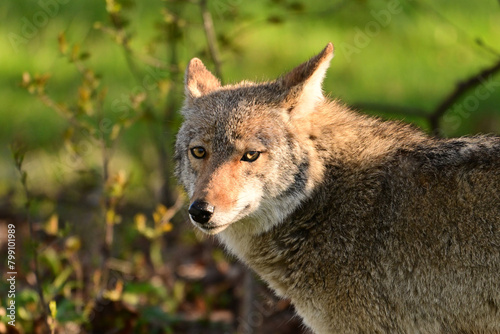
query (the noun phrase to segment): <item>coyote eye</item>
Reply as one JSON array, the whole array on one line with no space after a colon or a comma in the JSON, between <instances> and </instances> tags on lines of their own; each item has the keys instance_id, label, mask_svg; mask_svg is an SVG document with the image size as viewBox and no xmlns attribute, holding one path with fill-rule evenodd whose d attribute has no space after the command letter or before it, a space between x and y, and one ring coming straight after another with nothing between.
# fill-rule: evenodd
<instances>
[{"instance_id":1,"label":"coyote eye","mask_svg":"<svg viewBox=\"0 0 500 334\"><path fill-rule=\"evenodd\" d=\"M202 147L197 146L199 147L190 148L191 154L192 154L194 158L198 159L202 159L204 158L206 154L206 150Z\"/></svg>"},{"instance_id":2,"label":"coyote eye","mask_svg":"<svg viewBox=\"0 0 500 334\"><path fill-rule=\"evenodd\" d=\"M247 151L243 156L241 160L244 161L248 162L252 162L258 159L260 155L260 152L258 151Z\"/></svg>"}]
</instances>

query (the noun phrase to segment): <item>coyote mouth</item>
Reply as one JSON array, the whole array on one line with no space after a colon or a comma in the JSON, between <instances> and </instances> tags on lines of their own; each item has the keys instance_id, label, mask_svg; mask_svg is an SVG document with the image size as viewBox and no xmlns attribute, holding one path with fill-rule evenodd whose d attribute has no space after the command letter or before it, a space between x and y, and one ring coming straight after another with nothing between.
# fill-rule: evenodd
<instances>
[{"instance_id":1,"label":"coyote mouth","mask_svg":"<svg viewBox=\"0 0 500 334\"><path fill-rule=\"evenodd\" d=\"M212 234L210 235L216 234L222 231L227 228L230 224L226 224L222 225L212 226L207 226L201 227L202 231L208 234Z\"/></svg>"},{"instance_id":2,"label":"coyote mouth","mask_svg":"<svg viewBox=\"0 0 500 334\"><path fill-rule=\"evenodd\" d=\"M190 216L192 223L204 233L212 235L217 234L221 232L231 225L241 220L249 214L251 210L251 204L247 204L242 210L238 212L234 212L227 214L223 214L217 217L212 218L212 219L205 223L198 222Z\"/></svg>"},{"instance_id":3,"label":"coyote mouth","mask_svg":"<svg viewBox=\"0 0 500 334\"><path fill-rule=\"evenodd\" d=\"M196 226L203 232L211 235L216 234L220 232L229 226L232 223L228 223L219 225L213 223L209 224L201 224L195 223L195 227Z\"/></svg>"}]
</instances>

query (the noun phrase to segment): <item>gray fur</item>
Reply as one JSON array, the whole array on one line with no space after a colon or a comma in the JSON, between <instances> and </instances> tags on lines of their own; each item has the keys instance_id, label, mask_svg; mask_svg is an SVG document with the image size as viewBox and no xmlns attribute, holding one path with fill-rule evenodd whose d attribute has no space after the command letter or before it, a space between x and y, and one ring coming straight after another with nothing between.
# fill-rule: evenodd
<instances>
[{"instance_id":1,"label":"gray fur","mask_svg":"<svg viewBox=\"0 0 500 334\"><path fill-rule=\"evenodd\" d=\"M211 223L225 225L217 234L224 245L257 272L280 295L290 298L307 325L318 333L500 333L500 137L491 136L451 139L432 138L407 125L361 116L338 102L323 98L318 88L333 52L329 44L322 53L278 80L263 84L244 83L232 86L207 85L202 82L218 83L198 62L187 71L187 100L182 112L186 117L176 142L177 176L187 189L191 199L209 199L217 213ZM265 148L261 158L251 163L238 162L239 157L247 148L243 142ZM204 143L209 154L204 161L195 161L189 157L189 147L195 141ZM250 196L249 188L259 195Z\"/></svg>"}]
</instances>

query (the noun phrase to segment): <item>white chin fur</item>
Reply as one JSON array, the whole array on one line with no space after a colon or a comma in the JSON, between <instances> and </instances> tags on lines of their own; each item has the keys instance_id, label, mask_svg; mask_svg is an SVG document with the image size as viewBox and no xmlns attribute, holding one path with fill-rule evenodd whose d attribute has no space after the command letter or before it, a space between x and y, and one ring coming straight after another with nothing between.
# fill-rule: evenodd
<instances>
[{"instance_id":1,"label":"white chin fur","mask_svg":"<svg viewBox=\"0 0 500 334\"><path fill-rule=\"evenodd\" d=\"M264 233L282 222L298 207L299 207L306 196L305 194L297 194L281 200L263 200L257 209L250 214L220 230L217 236L229 252L240 258L241 260L246 261L246 255L250 248L254 246L252 242L252 236Z\"/></svg>"}]
</instances>

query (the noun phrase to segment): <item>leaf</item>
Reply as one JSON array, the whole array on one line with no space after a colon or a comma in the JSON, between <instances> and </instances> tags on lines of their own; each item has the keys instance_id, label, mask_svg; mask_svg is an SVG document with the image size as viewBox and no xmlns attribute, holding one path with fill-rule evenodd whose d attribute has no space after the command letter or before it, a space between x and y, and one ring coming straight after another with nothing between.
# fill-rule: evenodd
<instances>
[{"instance_id":1,"label":"leaf","mask_svg":"<svg viewBox=\"0 0 500 334\"><path fill-rule=\"evenodd\" d=\"M158 225L160 223L162 216L160 213L156 212L153 213L153 218L155 225Z\"/></svg>"},{"instance_id":2,"label":"leaf","mask_svg":"<svg viewBox=\"0 0 500 334\"><path fill-rule=\"evenodd\" d=\"M25 154L25 150L21 147L19 147L19 145L12 144L11 147L12 156L13 156L16 166L20 170L24 159Z\"/></svg>"},{"instance_id":3,"label":"leaf","mask_svg":"<svg viewBox=\"0 0 500 334\"><path fill-rule=\"evenodd\" d=\"M85 103L90 99L91 95L91 91L88 87L84 86L83 86L78 89L79 95L80 103L84 104Z\"/></svg>"},{"instance_id":4,"label":"leaf","mask_svg":"<svg viewBox=\"0 0 500 334\"><path fill-rule=\"evenodd\" d=\"M52 283L52 286L55 291L59 291L62 287L71 274L72 274L73 270L71 267L66 267L54 280Z\"/></svg>"},{"instance_id":5,"label":"leaf","mask_svg":"<svg viewBox=\"0 0 500 334\"><path fill-rule=\"evenodd\" d=\"M106 0L106 11L111 14L115 14L120 12L122 8L120 4L113 0Z\"/></svg>"},{"instance_id":6,"label":"leaf","mask_svg":"<svg viewBox=\"0 0 500 334\"><path fill-rule=\"evenodd\" d=\"M147 220L145 215L141 213L135 215L134 220L136 227L139 232L141 232L145 231L146 227L146 222Z\"/></svg>"},{"instance_id":7,"label":"leaf","mask_svg":"<svg viewBox=\"0 0 500 334\"><path fill-rule=\"evenodd\" d=\"M174 316L162 310L160 307L156 306L151 306L143 309L141 313L141 318L142 318L148 322L153 323L159 323L163 326L169 325L171 323L177 320Z\"/></svg>"},{"instance_id":8,"label":"leaf","mask_svg":"<svg viewBox=\"0 0 500 334\"><path fill-rule=\"evenodd\" d=\"M73 236L66 238L65 246L67 250L71 252L75 252L79 250L81 247L81 242L79 238L74 236Z\"/></svg>"},{"instance_id":9,"label":"leaf","mask_svg":"<svg viewBox=\"0 0 500 334\"><path fill-rule=\"evenodd\" d=\"M48 235L55 236L58 234L58 224L59 222L58 215L54 213L50 217L46 222L44 225L44 230Z\"/></svg>"},{"instance_id":10,"label":"leaf","mask_svg":"<svg viewBox=\"0 0 500 334\"><path fill-rule=\"evenodd\" d=\"M304 12L305 10L305 5L303 3L299 2L293 2L289 4L288 3L288 7L291 11L298 12Z\"/></svg>"},{"instance_id":11,"label":"leaf","mask_svg":"<svg viewBox=\"0 0 500 334\"><path fill-rule=\"evenodd\" d=\"M141 295L146 294L155 294L157 289L150 283L148 282L127 282L127 283L124 288L124 292L133 294L137 294Z\"/></svg>"},{"instance_id":12,"label":"leaf","mask_svg":"<svg viewBox=\"0 0 500 334\"><path fill-rule=\"evenodd\" d=\"M49 302L49 307L52 319L56 319L57 315L57 309L56 302L57 301L53 300Z\"/></svg>"},{"instance_id":13,"label":"leaf","mask_svg":"<svg viewBox=\"0 0 500 334\"><path fill-rule=\"evenodd\" d=\"M28 72L24 72L22 76L22 85L23 87L27 87L31 82L32 80L30 74Z\"/></svg>"},{"instance_id":14,"label":"leaf","mask_svg":"<svg viewBox=\"0 0 500 334\"><path fill-rule=\"evenodd\" d=\"M155 224L156 225L157 225L161 223L163 217L164 217L168 210L163 204L159 204L156 209L157 210L153 213L153 217Z\"/></svg>"},{"instance_id":15,"label":"leaf","mask_svg":"<svg viewBox=\"0 0 500 334\"><path fill-rule=\"evenodd\" d=\"M267 21L272 24L280 24L284 23L284 19L281 17L276 15L272 15L267 18Z\"/></svg>"},{"instance_id":16,"label":"leaf","mask_svg":"<svg viewBox=\"0 0 500 334\"><path fill-rule=\"evenodd\" d=\"M65 35L64 33L60 33L58 37L58 41L59 49L60 53L64 55L67 53L68 46Z\"/></svg>"},{"instance_id":17,"label":"leaf","mask_svg":"<svg viewBox=\"0 0 500 334\"><path fill-rule=\"evenodd\" d=\"M79 45L77 44L75 44L72 49L71 52L69 59L70 59L70 62L74 62L78 57L80 49Z\"/></svg>"},{"instance_id":18,"label":"leaf","mask_svg":"<svg viewBox=\"0 0 500 334\"><path fill-rule=\"evenodd\" d=\"M62 265L61 260L54 248L46 248L42 254L41 253L40 258L46 262L46 263L50 268L52 272L52 273L56 275L60 273L62 269Z\"/></svg>"},{"instance_id":19,"label":"leaf","mask_svg":"<svg viewBox=\"0 0 500 334\"><path fill-rule=\"evenodd\" d=\"M120 169L115 175L115 181L118 185L122 187L126 185L127 181L127 175L125 171L126 170Z\"/></svg>"},{"instance_id":20,"label":"leaf","mask_svg":"<svg viewBox=\"0 0 500 334\"><path fill-rule=\"evenodd\" d=\"M82 61L86 60L86 59L90 58L91 54L88 52L83 52L79 55L79 59Z\"/></svg>"},{"instance_id":21,"label":"leaf","mask_svg":"<svg viewBox=\"0 0 500 334\"><path fill-rule=\"evenodd\" d=\"M27 179L27 173L26 171L22 171L21 176L21 180L22 184L24 184L25 186Z\"/></svg>"},{"instance_id":22,"label":"leaf","mask_svg":"<svg viewBox=\"0 0 500 334\"><path fill-rule=\"evenodd\" d=\"M167 233L171 231L172 231L173 227L173 224L169 222L161 224L161 230L163 233Z\"/></svg>"},{"instance_id":23,"label":"leaf","mask_svg":"<svg viewBox=\"0 0 500 334\"><path fill-rule=\"evenodd\" d=\"M123 282L122 280L118 280L116 283L115 288L112 290L107 290L103 293L103 297L112 301L118 301L121 299L123 291Z\"/></svg>"},{"instance_id":24,"label":"leaf","mask_svg":"<svg viewBox=\"0 0 500 334\"><path fill-rule=\"evenodd\" d=\"M108 209L106 213L106 224L111 225L113 225L115 222L115 213L114 209Z\"/></svg>"},{"instance_id":25,"label":"leaf","mask_svg":"<svg viewBox=\"0 0 500 334\"><path fill-rule=\"evenodd\" d=\"M151 244L150 247L150 257L153 264L156 269L159 269L164 263L162 255L162 248L158 238L155 238Z\"/></svg>"},{"instance_id":26,"label":"leaf","mask_svg":"<svg viewBox=\"0 0 500 334\"><path fill-rule=\"evenodd\" d=\"M178 280L174 282L173 291L173 296L176 301L180 303L181 302L185 299L186 291L186 284L185 282L181 280Z\"/></svg>"},{"instance_id":27,"label":"leaf","mask_svg":"<svg viewBox=\"0 0 500 334\"><path fill-rule=\"evenodd\" d=\"M116 140L119 135L121 128L120 124L114 124L112 128L110 136L110 140L112 141Z\"/></svg>"}]
</instances>

